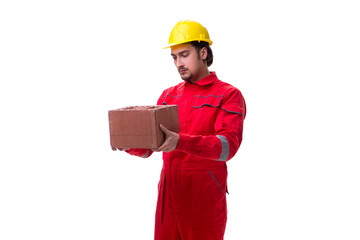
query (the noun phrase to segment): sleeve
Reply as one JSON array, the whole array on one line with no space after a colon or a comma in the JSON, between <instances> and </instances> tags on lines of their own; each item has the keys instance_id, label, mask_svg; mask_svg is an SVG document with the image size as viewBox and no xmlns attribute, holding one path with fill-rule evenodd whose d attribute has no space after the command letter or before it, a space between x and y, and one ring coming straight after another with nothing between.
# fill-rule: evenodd
<instances>
[{"instance_id":1,"label":"sleeve","mask_svg":"<svg viewBox=\"0 0 360 240\"><path fill-rule=\"evenodd\" d=\"M143 158L147 158L151 156L153 152L151 149L146 149L132 148L124 151L131 155L136 156ZM165 91L161 94L161 95L157 102L157 105L162 105L163 96Z\"/></svg>"},{"instance_id":2,"label":"sleeve","mask_svg":"<svg viewBox=\"0 0 360 240\"><path fill-rule=\"evenodd\" d=\"M147 158L151 156L153 152L151 149L142 149L136 148L132 148L124 151L131 155L136 156L143 158Z\"/></svg>"},{"instance_id":3,"label":"sleeve","mask_svg":"<svg viewBox=\"0 0 360 240\"><path fill-rule=\"evenodd\" d=\"M242 141L243 123L246 113L246 108L245 101L240 91L235 88L227 97L223 99L223 101L220 105L220 109L215 122L215 135L204 136L200 135L179 134L179 142L177 148L177 150L202 158L221 161L228 161L235 155L239 148Z\"/></svg>"}]
</instances>

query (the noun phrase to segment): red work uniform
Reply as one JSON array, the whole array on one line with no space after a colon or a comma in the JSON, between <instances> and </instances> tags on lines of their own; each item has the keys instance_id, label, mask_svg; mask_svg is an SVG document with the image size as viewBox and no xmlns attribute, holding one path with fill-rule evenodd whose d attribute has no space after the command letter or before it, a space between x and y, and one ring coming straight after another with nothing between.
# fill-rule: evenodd
<instances>
[{"instance_id":1,"label":"red work uniform","mask_svg":"<svg viewBox=\"0 0 360 240\"><path fill-rule=\"evenodd\" d=\"M219 80L214 72L193 84L186 81L165 90L156 104L178 105L180 129L178 146L173 152L163 153L163 166L158 187L158 198L155 221L155 240L218 240L223 239L227 218L226 194L227 190L227 168L226 161L230 160L236 153L242 141L243 122L246 114L246 107L244 99L240 91L231 85ZM128 153L142 157L149 157L153 151L144 149L129 149Z\"/></svg>"}]
</instances>

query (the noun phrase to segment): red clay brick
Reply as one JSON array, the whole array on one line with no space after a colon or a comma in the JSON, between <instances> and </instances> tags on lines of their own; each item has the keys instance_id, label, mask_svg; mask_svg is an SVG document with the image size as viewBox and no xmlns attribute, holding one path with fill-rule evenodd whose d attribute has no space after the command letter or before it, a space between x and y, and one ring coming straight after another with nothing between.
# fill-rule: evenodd
<instances>
[{"instance_id":1,"label":"red clay brick","mask_svg":"<svg viewBox=\"0 0 360 240\"><path fill-rule=\"evenodd\" d=\"M164 134L160 128L160 124L164 125L168 129L175 132L179 132L179 128L178 105L158 105L154 106L139 106L127 107L108 111L109 117L110 139L111 148L143 148L152 149L160 147L164 141Z\"/></svg>"}]
</instances>

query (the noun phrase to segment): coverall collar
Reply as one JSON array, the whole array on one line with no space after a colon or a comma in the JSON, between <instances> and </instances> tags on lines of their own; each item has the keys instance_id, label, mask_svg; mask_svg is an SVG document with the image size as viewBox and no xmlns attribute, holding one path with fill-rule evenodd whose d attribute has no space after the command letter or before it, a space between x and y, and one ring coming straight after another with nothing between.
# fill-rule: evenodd
<instances>
[{"instance_id":1,"label":"coverall collar","mask_svg":"<svg viewBox=\"0 0 360 240\"><path fill-rule=\"evenodd\" d=\"M201 79L194 83L195 84L199 85L200 86L204 86L212 83L218 79L215 72L209 72L211 73L207 76Z\"/></svg>"}]
</instances>

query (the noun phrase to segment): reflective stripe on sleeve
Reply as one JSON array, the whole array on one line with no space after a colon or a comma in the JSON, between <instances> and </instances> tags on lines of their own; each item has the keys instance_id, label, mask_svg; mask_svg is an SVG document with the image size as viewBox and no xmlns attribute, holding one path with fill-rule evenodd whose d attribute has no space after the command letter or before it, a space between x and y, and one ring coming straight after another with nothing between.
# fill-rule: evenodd
<instances>
[{"instance_id":1,"label":"reflective stripe on sleeve","mask_svg":"<svg viewBox=\"0 0 360 240\"><path fill-rule=\"evenodd\" d=\"M229 144L225 136L220 135L216 135L217 139L218 137L220 141L222 146L222 150L220 156L219 161L226 161L228 159L229 155Z\"/></svg>"},{"instance_id":2,"label":"reflective stripe on sleeve","mask_svg":"<svg viewBox=\"0 0 360 240\"><path fill-rule=\"evenodd\" d=\"M141 157L141 158L145 158L149 156L150 152L150 149L147 149L147 152L142 156Z\"/></svg>"}]
</instances>

